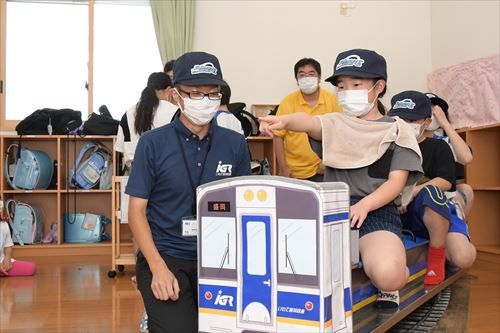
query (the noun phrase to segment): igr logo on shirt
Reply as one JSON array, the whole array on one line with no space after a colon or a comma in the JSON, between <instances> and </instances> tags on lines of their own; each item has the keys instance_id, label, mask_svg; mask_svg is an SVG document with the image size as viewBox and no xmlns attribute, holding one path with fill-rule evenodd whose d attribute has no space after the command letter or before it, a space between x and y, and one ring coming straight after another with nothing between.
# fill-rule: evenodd
<instances>
[{"instance_id":1,"label":"igr logo on shirt","mask_svg":"<svg viewBox=\"0 0 500 333\"><path fill-rule=\"evenodd\" d=\"M231 176L232 174L232 165L230 164L222 164L222 161L219 161L216 171L216 176Z\"/></svg>"}]
</instances>

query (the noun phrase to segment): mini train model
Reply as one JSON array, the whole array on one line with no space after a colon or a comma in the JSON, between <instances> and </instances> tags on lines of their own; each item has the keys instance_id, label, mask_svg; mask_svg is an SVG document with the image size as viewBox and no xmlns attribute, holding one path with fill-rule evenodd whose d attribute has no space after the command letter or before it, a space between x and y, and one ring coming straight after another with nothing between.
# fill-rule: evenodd
<instances>
[{"instance_id":1,"label":"mini train model","mask_svg":"<svg viewBox=\"0 0 500 333\"><path fill-rule=\"evenodd\" d=\"M377 291L362 270L362 263L358 261L357 231L351 231L349 219L349 190L347 184L336 182L317 183L281 177L265 176L235 177L198 186L197 204L198 238L199 310L199 332L354 332L385 331L461 276L460 272L451 275L440 285L428 290L424 289L422 277L425 273L427 241L407 236L405 240L410 276L407 286L400 292L400 307L392 313L380 313L371 305L375 300Z\"/></svg>"}]
</instances>

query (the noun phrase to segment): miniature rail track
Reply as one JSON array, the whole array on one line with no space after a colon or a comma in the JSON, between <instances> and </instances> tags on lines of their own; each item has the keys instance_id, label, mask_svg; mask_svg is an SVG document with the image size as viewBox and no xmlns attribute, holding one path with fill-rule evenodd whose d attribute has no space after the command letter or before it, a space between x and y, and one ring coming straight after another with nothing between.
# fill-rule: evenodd
<instances>
[{"instance_id":1,"label":"miniature rail track","mask_svg":"<svg viewBox=\"0 0 500 333\"><path fill-rule=\"evenodd\" d=\"M387 332L394 333L405 333L409 332L424 333L428 332L439 323L449 305L451 294L451 288L445 288L440 293L430 300L425 303L393 327Z\"/></svg>"}]
</instances>

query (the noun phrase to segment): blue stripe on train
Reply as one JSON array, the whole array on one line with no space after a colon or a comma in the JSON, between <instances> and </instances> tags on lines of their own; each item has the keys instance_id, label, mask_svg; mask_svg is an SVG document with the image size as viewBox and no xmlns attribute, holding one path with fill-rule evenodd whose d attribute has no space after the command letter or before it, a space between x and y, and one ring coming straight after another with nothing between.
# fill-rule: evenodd
<instances>
[{"instance_id":1,"label":"blue stripe on train","mask_svg":"<svg viewBox=\"0 0 500 333\"><path fill-rule=\"evenodd\" d=\"M324 298L324 306L325 310L324 315L324 322L326 322L332 319L332 295L331 295ZM345 288L344 291L344 308L345 312L351 311L352 310L351 297L351 293L350 288Z\"/></svg>"},{"instance_id":2,"label":"blue stripe on train","mask_svg":"<svg viewBox=\"0 0 500 333\"><path fill-rule=\"evenodd\" d=\"M237 288L235 287L223 286L211 285L199 284L199 307L203 308L207 308L230 311L236 311L237 297Z\"/></svg>"},{"instance_id":3,"label":"blue stripe on train","mask_svg":"<svg viewBox=\"0 0 500 333\"><path fill-rule=\"evenodd\" d=\"M277 316L305 320L319 321L320 305L320 299L319 295L314 295L279 291L277 297ZM235 287L199 284L199 308L206 308L230 311L236 312L237 298L237 288Z\"/></svg>"},{"instance_id":4,"label":"blue stripe on train","mask_svg":"<svg viewBox=\"0 0 500 333\"><path fill-rule=\"evenodd\" d=\"M349 213L347 212L341 212L343 213L328 214L323 217L323 223L327 223L345 220L348 220L349 216Z\"/></svg>"},{"instance_id":5,"label":"blue stripe on train","mask_svg":"<svg viewBox=\"0 0 500 333\"><path fill-rule=\"evenodd\" d=\"M277 314L279 317L283 317L306 320L319 321L320 319L319 315L320 311L320 299L319 295L304 294L289 292L278 292L278 299Z\"/></svg>"}]
</instances>

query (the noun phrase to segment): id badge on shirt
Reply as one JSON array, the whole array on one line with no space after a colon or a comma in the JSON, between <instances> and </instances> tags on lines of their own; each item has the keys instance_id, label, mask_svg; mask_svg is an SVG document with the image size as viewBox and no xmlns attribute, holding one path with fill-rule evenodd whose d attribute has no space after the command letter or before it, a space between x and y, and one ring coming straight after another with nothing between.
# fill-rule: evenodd
<instances>
[{"instance_id":1,"label":"id badge on shirt","mask_svg":"<svg viewBox=\"0 0 500 333\"><path fill-rule=\"evenodd\" d=\"M196 216L187 216L182 218L182 235L185 237L190 237L197 236L197 220Z\"/></svg>"}]
</instances>

